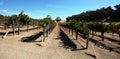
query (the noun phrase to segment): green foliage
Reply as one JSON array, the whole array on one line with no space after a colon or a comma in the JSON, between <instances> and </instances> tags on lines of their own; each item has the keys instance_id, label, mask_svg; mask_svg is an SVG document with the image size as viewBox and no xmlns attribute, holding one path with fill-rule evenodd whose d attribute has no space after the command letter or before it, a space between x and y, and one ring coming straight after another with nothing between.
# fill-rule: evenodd
<instances>
[{"instance_id":1,"label":"green foliage","mask_svg":"<svg viewBox=\"0 0 120 59\"><path fill-rule=\"evenodd\" d=\"M29 24L30 20L29 16L23 13L25 12L23 10L19 15L19 20L20 24L24 25Z\"/></svg>"},{"instance_id":2,"label":"green foliage","mask_svg":"<svg viewBox=\"0 0 120 59\"><path fill-rule=\"evenodd\" d=\"M92 22L94 23L89 23L88 26L89 29L93 31L105 32L109 30L109 26L106 24L101 23L97 22Z\"/></svg>"},{"instance_id":3,"label":"green foliage","mask_svg":"<svg viewBox=\"0 0 120 59\"><path fill-rule=\"evenodd\" d=\"M69 21L71 22L67 22L60 25L68 28L70 28L79 32L83 34L84 34L84 36L88 35L89 33L89 29L86 23L87 22L79 22L81 21L78 22L74 20Z\"/></svg>"},{"instance_id":4,"label":"green foliage","mask_svg":"<svg viewBox=\"0 0 120 59\"><path fill-rule=\"evenodd\" d=\"M120 4L115 6L116 9L115 10L110 7L112 6L108 6L107 8L102 7L104 8L102 8L91 11L82 12L82 13L70 16L66 18L68 22L69 21L73 19L77 21L83 21L87 22L92 21L105 21L103 22L112 21L119 21L120 23Z\"/></svg>"},{"instance_id":5,"label":"green foliage","mask_svg":"<svg viewBox=\"0 0 120 59\"><path fill-rule=\"evenodd\" d=\"M18 21L18 16L16 15L11 15L13 16L9 17L9 21L8 19L7 23L9 27L12 23L13 24L17 25Z\"/></svg>"},{"instance_id":6,"label":"green foliage","mask_svg":"<svg viewBox=\"0 0 120 59\"><path fill-rule=\"evenodd\" d=\"M108 30L114 33L116 32L117 26L115 24L111 23L108 25Z\"/></svg>"},{"instance_id":7,"label":"green foliage","mask_svg":"<svg viewBox=\"0 0 120 59\"><path fill-rule=\"evenodd\" d=\"M110 32L117 33L116 28L117 30L117 25L116 25L113 23L108 24L100 22L83 22L72 20L71 20L68 22L60 24L62 26L75 30L83 34L84 34L84 36L88 35L89 34L89 30L96 31L103 33L106 32Z\"/></svg>"},{"instance_id":8,"label":"green foliage","mask_svg":"<svg viewBox=\"0 0 120 59\"><path fill-rule=\"evenodd\" d=\"M7 24L5 25L10 26L14 24L16 26L20 25L18 26L23 25L21 26L26 25L28 25L26 26L31 25L36 26L36 24L39 28L45 24L46 24L46 26L50 27L54 27L56 24L57 23L53 20L52 19L50 15L49 14L46 18L42 19L35 19L31 18L27 15L23 12L25 11L22 11L19 15L5 16L0 14L0 23Z\"/></svg>"},{"instance_id":9,"label":"green foliage","mask_svg":"<svg viewBox=\"0 0 120 59\"><path fill-rule=\"evenodd\" d=\"M3 21L4 19L4 15L1 15L0 13L0 21Z\"/></svg>"},{"instance_id":10,"label":"green foliage","mask_svg":"<svg viewBox=\"0 0 120 59\"><path fill-rule=\"evenodd\" d=\"M89 34L89 29L86 23L83 23L82 31L85 36Z\"/></svg>"},{"instance_id":11,"label":"green foliage","mask_svg":"<svg viewBox=\"0 0 120 59\"><path fill-rule=\"evenodd\" d=\"M55 26L56 24L54 20L53 21L50 15L49 14L46 18L42 19L39 21L40 25L44 26L42 25L46 24L47 27L47 25L51 26Z\"/></svg>"},{"instance_id":12,"label":"green foliage","mask_svg":"<svg viewBox=\"0 0 120 59\"><path fill-rule=\"evenodd\" d=\"M56 17L55 21L56 20L58 22L62 21L61 20L61 18L60 17Z\"/></svg>"}]
</instances>

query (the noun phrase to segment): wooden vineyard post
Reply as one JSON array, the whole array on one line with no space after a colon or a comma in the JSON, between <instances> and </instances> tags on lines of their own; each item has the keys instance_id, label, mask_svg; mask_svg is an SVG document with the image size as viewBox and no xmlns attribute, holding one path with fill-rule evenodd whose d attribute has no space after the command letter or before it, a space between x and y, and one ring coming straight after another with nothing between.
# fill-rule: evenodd
<instances>
[{"instance_id":1,"label":"wooden vineyard post","mask_svg":"<svg viewBox=\"0 0 120 59\"><path fill-rule=\"evenodd\" d=\"M86 49L88 49L89 41L89 35L87 35L87 40L86 45Z\"/></svg>"},{"instance_id":2,"label":"wooden vineyard post","mask_svg":"<svg viewBox=\"0 0 120 59\"><path fill-rule=\"evenodd\" d=\"M46 24L44 24L43 27L43 33L42 44L41 44L43 47L43 43L45 40L45 28Z\"/></svg>"},{"instance_id":3,"label":"wooden vineyard post","mask_svg":"<svg viewBox=\"0 0 120 59\"><path fill-rule=\"evenodd\" d=\"M78 30L75 31L76 35L75 33L76 37L76 40L78 40Z\"/></svg>"},{"instance_id":4,"label":"wooden vineyard post","mask_svg":"<svg viewBox=\"0 0 120 59\"><path fill-rule=\"evenodd\" d=\"M93 45L91 45L92 47L95 58L97 59L96 56L97 56Z\"/></svg>"},{"instance_id":5,"label":"wooden vineyard post","mask_svg":"<svg viewBox=\"0 0 120 59\"><path fill-rule=\"evenodd\" d=\"M48 32L49 26L47 24L46 29L46 37L48 37Z\"/></svg>"},{"instance_id":6,"label":"wooden vineyard post","mask_svg":"<svg viewBox=\"0 0 120 59\"><path fill-rule=\"evenodd\" d=\"M72 37L73 35L73 27L72 29Z\"/></svg>"},{"instance_id":7,"label":"wooden vineyard post","mask_svg":"<svg viewBox=\"0 0 120 59\"><path fill-rule=\"evenodd\" d=\"M41 44L43 47L43 41L44 37L42 35L42 44ZM44 36L44 33L43 34Z\"/></svg>"},{"instance_id":8,"label":"wooden vineyard post","mask_svg":"<svg viewBox=\"0 0 120 59\"><path fill-rule=\"evenodd\" d=\"M4 36L2 36L3 39L7 36L8 32L8 30Z\"/></svg>"},{"instance_id":9,"label":"wooden vineyard post","mask_svg":"<svg viewBox=\"0 0 120 59\"><path fill-rule=\"evenodd\" d=\"M18 24L18 36L20 33L20 24Z\"/></svg>"},{"instance_id":10,"label":"wooden vineyard post","mask_svg":"<svg viewBox=\"0 0 120 59\"><path fill-rule=\"evenodd\" d=\"M29 24L27 22L27 33L29 30Z\"/></svg>"},{"instance_id":11,"label":"wooden vineyard post","mask_svg":"<svg viewBox=\"0 0 120 59\"><path fill-rule=\"evenodd\" d=\"M87 41L86 45L86 49L88 49L89 41L89 36L90 30L88 29Z\"/></svg>"},{"instance_id":12,"label":"wooden vineyard post","mask_svg":"<svg viewBox=\"0 0 120 59\"><path fill-rule=\"evenodd\" d=\"M14 21L13 19L12 23L13 35L15 35L15 26Z\"/></svg>"},{"instance_id":13,"label":"wooden vineyard post","mask_svg":"<svg viewBox=\"0 0 120 59\"><path fill-rule=\"evenodd\" d=\"M46 24L44 24L43 27L43 43L45 40L45 32L46 32L45 28Z\"/></svg>"},{"instance_id":14,"label":"wooden vineyard post","mask_svg":"<svg viewBox=\"0 0 120 59\"><path fill-rule=\"evenodd\" d=\"M92 29L92 36L94 39L94 31Z\"/></svg>"},{"instance_id":15,"label":"wooden vineyard post","mask_svg":"<svg viewBox=\"0 0 120 59\"><path fill-rule=\"evenodd\" d=\"M69 35L70 33L70 27L69 29Z\"/></svg>"},{"instance_id":16,"label":"wooden vineyard post","mask_svg":"<svg viewBox=\"0 0 120 59\"><path fill-rule=\"evenodd\" d=\"M3 23L4 25L4 30L8 29L7 28L7 19L5 17L5 22Z\"/></svg>"}]
</instances>

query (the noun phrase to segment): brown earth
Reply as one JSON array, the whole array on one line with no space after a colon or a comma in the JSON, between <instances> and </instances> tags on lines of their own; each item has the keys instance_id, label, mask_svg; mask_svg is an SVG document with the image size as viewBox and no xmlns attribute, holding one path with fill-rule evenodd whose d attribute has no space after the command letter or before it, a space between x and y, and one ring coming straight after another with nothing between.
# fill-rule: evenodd
<instances>
[{"instance_id":1,"label":"brown earth","mask_svg":"<svg viewBox=\"0 0 120 59\"><path fill-rule=\"evenodd\" d=\"M69 50L71 49L67 49L62 46L63 44L64 43L60 40L62 39L60 35L61 31L60 32L60 27L57 25L53 30L49 36L48 36L43 44L41 43L41 39L44 37L41 36L34 41L32 42L21 42L21 39L25 37L29 37L36 34L43 31L41 30L43 29L36 30L32 30L28 32L23 32L19 34L21 35L9 36L8 36L4 39L0 38L0 59L96 59L92 56L94 56L93 49L91 47L92 43L90 41L89 48L87 49L81 50L83 44L85 47L85 43L83 43L83 42L79 40L78 41L74 40L68 33L68 37L77 45L77 49L79 50L74 51ZM120 58L120 54L119 53L111 52L107 51L109 50L102 49L96 46L94 46L96 54L97 59L118 59ZM40 45L42 44L42 46Z\"/></svg>"}]
</instances>

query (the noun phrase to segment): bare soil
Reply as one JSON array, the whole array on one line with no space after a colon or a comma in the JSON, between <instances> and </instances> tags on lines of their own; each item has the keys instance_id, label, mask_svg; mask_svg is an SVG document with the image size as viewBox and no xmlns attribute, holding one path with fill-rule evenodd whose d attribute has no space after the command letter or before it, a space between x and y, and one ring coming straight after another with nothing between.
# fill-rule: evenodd
<instances>
[{"instance_id":1,"label":"bare soil","mask_svg":"<svg viewBox=\"0 0 120 59\"><path fill-rule=\"evenodd\" d=\"M61 32L59 25L57 25L49 35L46 39L44 43L43 42L43 45L41 41L43 37L42 35L38 38L35 39L35 41L29 42L21 42L22 38L27 38L37 34L37 33L42 32L42 29L36 30L32 30L28 32L21 32L20 35L10 36L8 36L4 39L0 38L0 59L95 59L92 47L90 46L94 44L91 41L89 44L89 48L87 49L81 49L84 47L81 47L86 45L84 44L86 43L82 42L86 40L84 39L83 38L79 36L79 40L75 40L74 37L73 37L63 30L62 31L66 33L64 34L67 34L68 38L70 38L71 41L77 46L77 50L73 51L72 52L70 48L65 48L64 44L62 40L64 40L63 37L62 35L61 37ZM108 50L102 49L96 46L94 46L96 54L96 58L99 59L118 59L120 58L120 54L115 52L111 52ZM93 37L96 38L98 37Z\"/></svg>"}]
</instances>

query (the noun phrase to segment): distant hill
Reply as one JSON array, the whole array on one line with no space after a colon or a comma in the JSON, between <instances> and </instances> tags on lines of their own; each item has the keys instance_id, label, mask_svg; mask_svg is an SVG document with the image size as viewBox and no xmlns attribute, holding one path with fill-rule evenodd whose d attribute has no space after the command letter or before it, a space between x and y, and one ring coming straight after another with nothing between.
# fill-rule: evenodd
<instances>
[{"instance_id":1,"label":"distant hill","mask_svg":"<svg viewBox=\"0 0 120 59\"><path fill-rule=\"evenodd\" d=\"M59 22L63 23L67 21L66 20L62 20Z\"/></svg>"}]
</instances>

